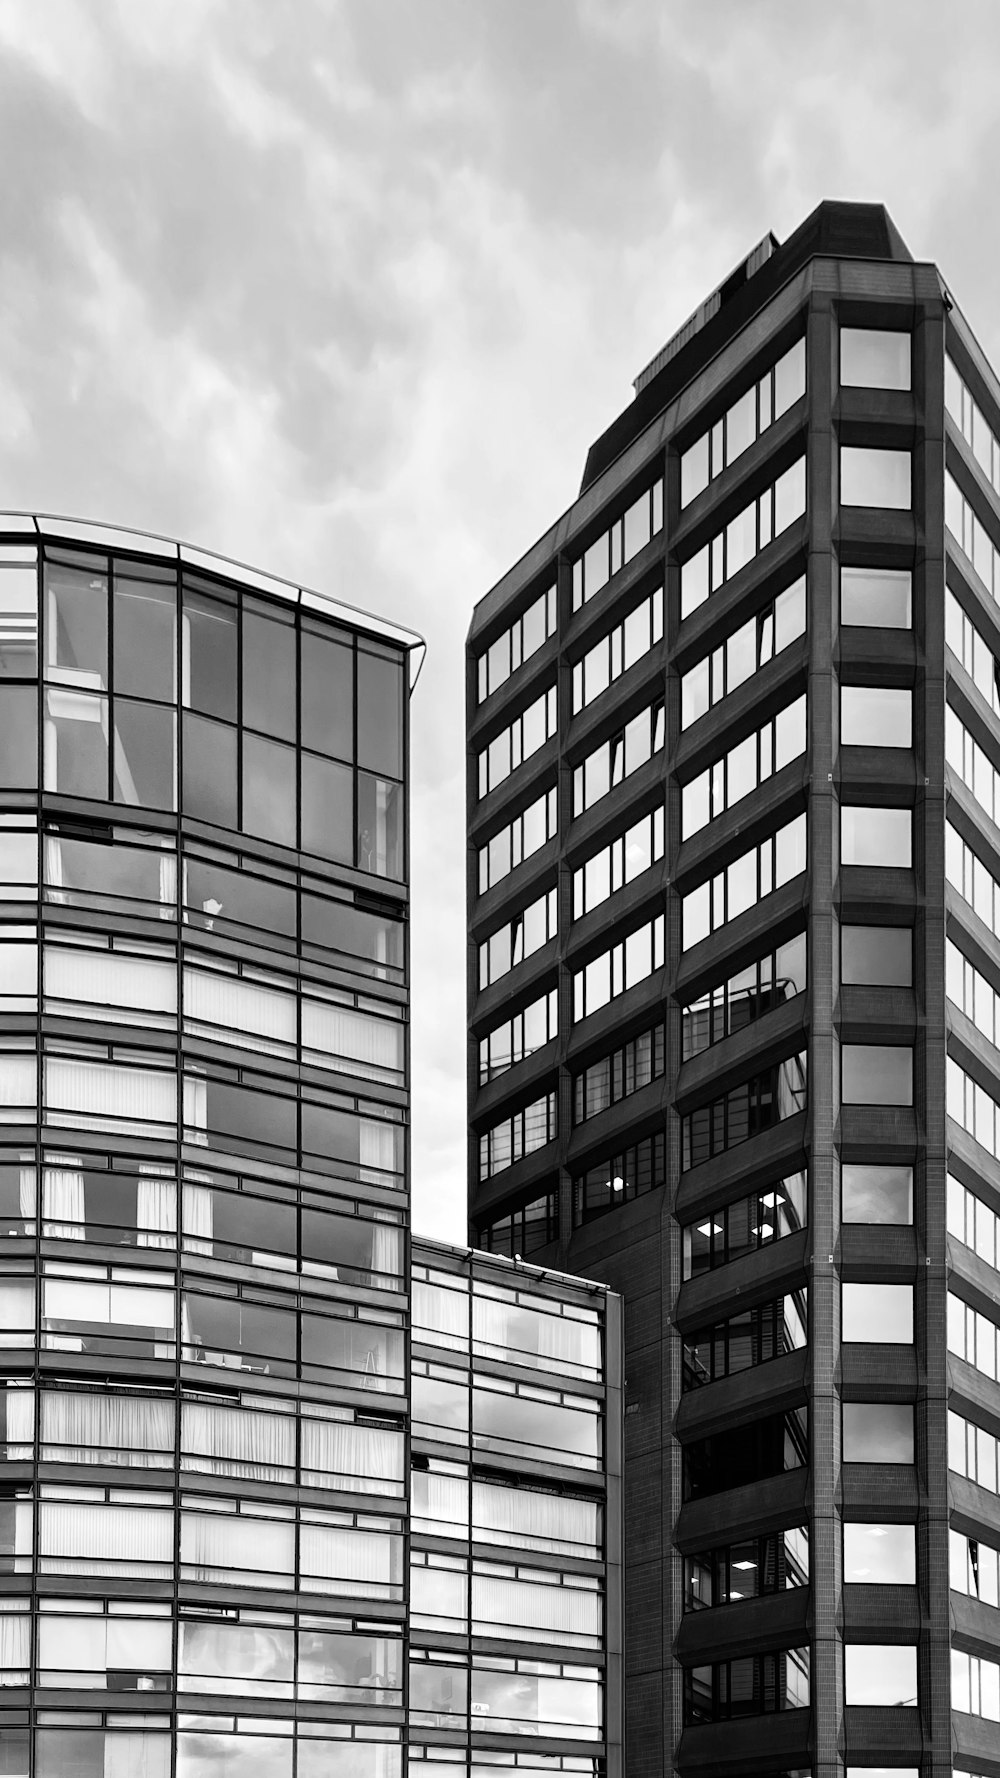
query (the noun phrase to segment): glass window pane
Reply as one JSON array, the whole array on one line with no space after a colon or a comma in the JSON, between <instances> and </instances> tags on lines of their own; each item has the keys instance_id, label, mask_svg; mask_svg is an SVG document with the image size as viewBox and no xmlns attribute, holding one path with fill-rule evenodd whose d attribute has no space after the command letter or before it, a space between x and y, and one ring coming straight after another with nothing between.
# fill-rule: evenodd
<instances>
[{"instance_id":1,"label":"glass window pane","mask_svg":"<svg viewBox=\"0 0 1000 1778\"><path fill-rule=\"evenodd\" d=\"M173 578L168 581L134 577L126 571L115 573L113 601L115 689L132 695L173 702L176 694L176 590Z\"/></svg>"},{"instance_id":2,"label":"glass window pane","mask_svg":"<svg viewBox=\"0 0 1000 1778\"><path fill-rule=\"evenodd\" d=\"M913 1286L877 1283L843 1283L842 1288L842 1340L846 1343L888 1343L911 1344L913 1339Z\"/></svg>"},{"instance_id":3,"label":"glass window pane","mask_svg":"<svg viewBox=\"0 0 1000 1778\"><path fill-rule=\"evenodd\" d=\"M243 803L242 826L246 833L290 847L296 846L297 830L295 749L250 733L243 733Z\"/></svg>"},{"instance_id":4,"label":"glass window pane","mask_svg":"<svg viewBox=\"0 0 1000 1778\"><path fill-rule=\"evenodd\" d=\"M0 788L34 788L37 782L37 693L34 686L4 686L0 702Z\"/></svg>"},{"instance_id":5,"label":"glass window pane","mask_svg":"<svg viewBox=\"0 0 1000 1778\"><path fill-rule=\"evenodd\" d=\"M176 808L176 714L173 709L158 705L141 703L117 697L114 702L114 796L116 802L171 811Z\"/></svg>"},{"instance_id":6,"label":"glass window pane","mask_svg":"<svg viewBox=\"0 0 1000 1778\"><path fill-rule=\"evenodd\" d=\"M37 569L34 561L11 562L1 561L0 566L0 678L29 678L37 675Z\"/></svg>"},{"instance_id":7,"label":"glass window pane","mask_svg":"<svg viewBox=\"0 0 1000 1778\"><path fill-rule=\"evenodd\" d=\"M841 929L841 978L843 983L912 986L913 962L912 928L878 927L845 925Z\"/></svg>"},{"instance_id":8,"label":"glass window pane","mask_svg":"<svg viewBox=\"0 0 1000 1778\"><path fill-rule=\"evenodd\" d=\"M50 562L45 565L45 603L47 630L46 659L48 676L95 690L107 688L107 577L104 561L95 557L93 568Z\"/></svg>"},{"instance_id":9,"label":"glass window pane","mask_svg":"<svg viewBox=\"0 0 1000 1778\"><path fill-rule=\"evenodd\" d=\"M841 744L909 748L912 743L912 693L907 689L846 685L841 687Z\"/></svg>"},{"instance_id":10,"label":"glass window pane","mask_svg":"<svg viewBox=\"0 0 1000 1778\"><path fill-rule=\"evenodd\" d=\"M301 641L301 700L302 746L347 761L354 760L354 740L353 650L349 642L341 643L318 631L303 627Z\"/></svg>"},{"instance_id":11,"label":"glass window pane","mask_svg":"<svg viewBox=\"0 0 1000 1778\"><path fill-rule=\"evenodd\" d=\"M912 1406L902 1404L844 1402L843 1407L843 1462L912 1464L914 1460L914 1415Z\"/></svg>"},{"instance_id":12,"label":"glass window pane","mask_svg":"<svg viewBox=\"0 0 1000 1778\"><path fill-rule=\"evenodd\" d=\"M850 1706L859 1705L917 1706L917 1649L913 1646L878 1645L849 1645L845 1647L845 1702Z\"/></svg>"},{"instance_id":13,"label":"glass window pane","mask_svg":"<svg viewBox=\"0 0 1000 1778\"><path fill-rule=\"evenodd\" d=\"M844 1523L844 1582L863 1583L915 1584L916 1574L915 1527L911 1524L880 1524L866 1523Z\"/></svg>"},{"instance_id":14,"label":"glass window pane","mask_svg":"<svg viewBox=\"0 0 1000 1778\"><path fill-rule=\"evenodd\" d=\"M65 686L50 686L46 693L46 713L44 743L44 787L73 795L108 801L108 699ZM4 702L12 695L9 691L4 694Z\"/></svg>"},{"instance_id":15,"label":"glass window pane","mask_svg":"<svg viewBox=\"0 0 1000 1778\"><path fill-rule=\"evenodd\" d=\"M891 1105L907 1106L912 1104L913 1080L913 1051L907 1046L844 1044L842 1048L842 1080L843 1100L845 1104Z\"/></svg>"},{"instance_id":16,"label":"glass window pane","mask_svg":"<svg viewBox=\"0 0 1000 1778\"><path fill-rule=\"evenodd\" d=\"M681 507L685 506L707 486L709 478L709 433L705 432L681 457Z\"/></svg>"},{"instance_id":17,"label":"glass window pane","mask_svg":"<svg viewBox=\"0 0 1000 1778\"><path fill-rule=\"evenodd\" d=\"M358 763L369 770L398 780L402 775L404 661L400 658L391 659L368 652L363 645L358 649L357 666L358 731ZM525 755L530 750L525 744Z\"/></svg>"},{"instance_id":18,"label":"glass window pane","mask_svg":"<svg viewBox=\"0 0 1000 1778\"><path fill-rule=\"evenodd\" d=\"M911 457L909 451L902 451L841 446L841 504L909 510L911 503Z\"/></svg>"},{"instance_id":19,"label":"glass window pane","mask_svg":"<svg viewBox=\"0 0 1000 1778\"><path fill-rule=\"evenodd\" d=\"M186 711L184 717L183 811L186 815L233 829L237 827L237 730Z\"/></svg>"},{"instance_id":20,"label":"glass window pane","mask_svg":"<svg viewBox=\"0 0 1000 1778\"><path fill-rule=\"evenodd\" d=\"M912 819L910 810L849 805L841 808L842 863L846 865L868 865L885 867L910 868L912 860Z\"/></svg>"},{"instance_id":21,"label":"glass window pane","mask_svg":"<svg viewBox=\"0 0 1000 1778\"><path fill-rule=\"evenodd\" d=\"M296 639L294 622L280 622L250 600L243 599L243 723L248 727L293 742L295 738L296 706Z\"/></svg>"},{"instance_id":22,"label":"glass window pane","mask_svg":"<svg viewBox=\"0 0 1000 1778\"><path fill-rule=\"evenodd\" d=\"M357 863L359 869L395 880L402 880L404 872L403 837L404 792L401 784L358 772L358 818Z\"/></svg>"},{"instance_id":23,"label":"glass window pane","mask_svg":"<svg viewBox=\"0 0 1000 1778\"><path fill-rule=\"evenodd\" d=\"M235 603L186 589L184 594L183 669L183 701L186 706L206 714L235 722L237 713L237 608Z\"/></svg>"},{"instance_id":24,"label":"glass window pane","mask_svg":"<svg viewBox=\"0 0 1000 1778\"><path fill-rule=\"evenodd\" d=\"M302 850L350 864L354 862L353 813L353 772L351 767L304 753L301 760L302 787L301 828Z\"/></svg>"},{"instance_id":25,"label":"glass window pane","mask_svg":"<svg viewBox=\"0 0 1000 1778\"><path fill-rule=\"evenodd\" d=\"M910 386L910 334L906 332L842 327L840 331L841 381L842 386L908 390Z\"/></svg>"},{"instance_id":26,"label":"glass window pane","mask_svg":"<svg viewBox=\"0 0 1000 1778\"><path fill-rule=\"evenodd\" d=\"M908 1224L912 1221L913 1167L882 1164L842 1163L842 1218L844 1222Z\"/></svg>"}]
</instances>

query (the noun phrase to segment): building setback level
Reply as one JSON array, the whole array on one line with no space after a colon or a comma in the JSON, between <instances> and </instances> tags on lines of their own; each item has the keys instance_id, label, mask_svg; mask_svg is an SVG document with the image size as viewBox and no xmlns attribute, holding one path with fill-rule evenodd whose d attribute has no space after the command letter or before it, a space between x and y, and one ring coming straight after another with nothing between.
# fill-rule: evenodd
<instances>
[{"instance_id":1,"label":"building setback level","mask_svg":"<svg viewBox=\"0 0 1000 1778\"><path fill-rule=\"evenodd\" d=\"M635 399L591 448L578 501L476 607L468 643L470 1224L478 1245L603 1280L625 1297L625 1716L628 1777L941 1778L954 1771L1000 1776L1000 385L933 265L914 261L883 208L824 202L783 246L768 236L636 380Z\"/></svg>"}]
</instances>

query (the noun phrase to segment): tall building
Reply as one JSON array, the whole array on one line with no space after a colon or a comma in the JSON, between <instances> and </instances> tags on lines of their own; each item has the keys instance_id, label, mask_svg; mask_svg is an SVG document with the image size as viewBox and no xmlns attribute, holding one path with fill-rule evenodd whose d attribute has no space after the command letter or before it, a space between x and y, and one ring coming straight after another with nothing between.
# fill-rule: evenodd
<instances>
[{"instance_id":1,"label":"tall building","mask_svg":"<svg viewBox=\"0 0 1000 1778\"><path fill-rule=\"evenodd\" d=\"M48 518L0 515L0 1772L7 1778L458 1778L616 1774L621 1621L616 1545L620 1343L616 1300L605 1291L444 1249L411 1258L408 1182L407 693L420 638L328 598L163 540ZM410 1437L410 1265L421 1326L411 1375L421 1419ZM420 1513L409 1523L411 1452ZM559 1427L560 1451L541 1447L540 1431ZM409 1624L411 1568L420 1611Z\"/></svg>"},{"instance_id":2,"label":"tall building","mask_svg":"<svg viewBox=\"0 0 1000 1778\"><path fill-rule=\"evenodd\" d=\"M634 400L590 449L579 499L476 607L468 642L470 1218L479 1245L608 1281L625 1299L626 1772L818 1778L1000 1773L1000 1236L1000 385L934 265L915 261L881 207L824 202L782 246L767 236L636 379Z\"/></svg>"}]
</instances>

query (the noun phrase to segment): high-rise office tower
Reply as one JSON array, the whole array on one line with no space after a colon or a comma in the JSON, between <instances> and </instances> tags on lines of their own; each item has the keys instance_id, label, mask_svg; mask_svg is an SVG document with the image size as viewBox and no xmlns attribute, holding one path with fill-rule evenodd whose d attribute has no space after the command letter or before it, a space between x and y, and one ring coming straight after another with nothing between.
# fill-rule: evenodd
<instances>
[{"instance_id":1,"label":"high-rise office tower","mask_svg":"<svg viewBox=\"0 0 1000 1778\"><path fill-rule=\"evenodd\" d=\"M915 261L881 207L823 203L783 246L768 235L636 379L634 400L590 449L579 499L477 606L469 636L470 1218L478 1244L605 1280L625 1296L626 1769L632 1778L678 1773L921 1778L956 1771L1000 1775L1000 663L1000 385L934 265Z\"/></svg>"},{"instance_id":2,"label":"high-rise office tower","mask_svg":"<svg viewBox=\"0 0 1000 1778\"><path fill-rule=\"evenodd\" d=\"M407 1145L407 704L417 636L325 597L163 540L52 519L0 515L0 1772L7 1778L442 1778L618 1777L620 1770L620 1338L618 1301L605 1289L437 1245L410 1250Z\"/></svg>"}]
</instances>

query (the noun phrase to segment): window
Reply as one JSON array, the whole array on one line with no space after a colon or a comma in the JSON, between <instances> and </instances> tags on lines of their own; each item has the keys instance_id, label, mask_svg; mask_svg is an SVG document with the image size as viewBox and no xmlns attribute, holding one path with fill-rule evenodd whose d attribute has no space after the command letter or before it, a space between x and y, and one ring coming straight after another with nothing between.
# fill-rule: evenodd
<instances>
[{"instance_id":1,"label":"window","mask_svg":"<svg viewBox=\"0 0 1000 1778\"><path fill-rule=\"evenodd\" d=\"M748 736L685 786L682 791L682 838L688 838L806 751L806 696L802 695L779 712L758 731Z\"/></svg>"},{"instance_id":2,"label":"window","mask_svg":"<svg viewBox=\"0 0 1000 1778\"><path fill-rule=\"evenodd\" d=\"M781 1414L773 1414L739 1427L696 1440L684 1447L684 1499L705 1498L802 1467L808 1462L808 1422L805 1408Z\"/></svg>"},{"instance_id":3,"label":"window","mask_svg":"<svg viewBox=\"0 0 1000 1778\"><path fill-rule=\"evenodd\" d=\"M946 989L949 999L973 1022L989 1043L1000 1048L1000 995L989 980L949 938L946 943Z\"/></svg>"},{"instance_id":4,"label":"window","mask_svg":"<svg viewBox=\"0 0 1000 1778\"><path fill-rule=\"evenodd\" d=\"M947 880L995 935L1000 933L1000 887L992 873L952 825L947 821L945 834L946 842L945 866Z\"/></svg>"},{"instance_id":5,"label":"window","mask_svg":"<svg viewBox=\"0 0 1000 1778\"><path fill-rule=\"evenodd\" d=\"M1000 495L1000 443L950 356L945 357L945 407L969 447L983 476Z\"/></svg>"},{"instance_id":6,"label":"window","mask_svg":"<svg viewBox=\"0 0 1000 1778\"><path fill-rule=\"evenodd\" d=\"M806 372L805 339L801 338L704 433L681 455L681 505L682 509L746 449L805 392Z\"/></svg>"},{"instance_id":7,"label":"window","mask_svg":"<svg viewBox=\"0 0 1000 1778\"><path fill-rule=\"evenodd\" d=\"M508 1168L524 1157L553 1140L556 1134L556 1094L549 1091L520 1110L506 1117L479 1137L480 1179L485 1180Z\"/></svg>"},{"instance_id":8,"label":"window","mask_svg":"<svg viewBox=\"0 0 1000 1778\"><path fill-rule=\"evenodd\" d=\"M910 748L912 744L912 692L906 689L845 685L841 689L841 744L848 745Z\"/></svg>"},{"instance_id":9,"label":"window","mask_svg":"<svg viewBox=\"0 0 1000 1778\"><path fill-rule=\"evenodd\" d=\"M907 451L841 446L841 501L843 505L905 509L911 508L911 453Z\"/></svg>"},{"instance_id":10,"label":"window","mask_svg":"<svg viewBox=\"0 0 1000 1778\"><path fill-rule=\"evenodd\" d=\"M806 511L806 460L803 455L695 554L681 565L681 618L686 618Z\"/></svg>"},{"instance_id":11,"label":"window","mask_svg":"<svg viewBox=\"0 0 1000 1778\"><path fill-rule=\"evenodd\" d=\"M842 1065L842 1096L844 1104L910 1106L913 1102L913 1052L909 1047L879 1045L843 1044L841 1049Z\"/></svg>"},{"instance_id":12,"label":"window","mask_svg":"<svg viewBox=\"0 0 1000 1778\"><path fill-rule=\"evenodd\" d=\"M745 1599L776 1594L809 1584L809 1528L805 1525L700 1552L684 1558L684 1611L690 1611L725 1605Z\"/></svg>"},{"instance_id":13,"label":"window","mask_svg":"<svg viewBox=\"0 0 1000 1778\"><path fill-rule=\"evenodd\" d=\"M686 728L708 710L752 677L755 673L806 631L806 579L802 576L736 630L721 644L681 676L681 729Z\"/></svg>"},{"instance_id":14,"label":"window","mask_svg":"<svg viewBox=\"0 0 1000 1778\"><path fill-rule=\"evenodd\" d=\"M963 1359L992 1381L997 1381L1000 1355L1000 1331L995 1322L949 1290L947 1304L948 1350Z\"/></svg>"},{"instance_id":15,"label":"window","mask_svg":"<svg viewBox=\"0 0 1000 1778\"><path fill-rule=\"evenodd\" d=\"M841 856L843 864L897 868L910 868L912 861L912 815L910 810L851 805L841 807Z\"/></svg>"},{"instance_id":16,"label":"window","mask_svg":"<svg viewBox=\"0 0 1000 1778\"><path fill-rule=\"evenodd\" d=\"M683 1229L683 1275L685 1279L719 1267L794 1233L807 1224L807 1181L805 1173L796 1173L721 1208L713 1210Z\"/></svg>"},{"instance_id":17,"label":"window","mask_svg":"<svg viewBox=\"0 0 1000 1778\"><path fill-rule=\"evenodd\" d=\"M844 1582L865 1584L884 1583L914 1585L916 1580L916 1549L915 1526L906 1524L861 1523L845 1523L843 1527L844 1565Z\"/></svg>"},{"instance_id":18,"label":"window","mask_svg":"<svg viewBox=\"0 0 1000 1778\"><path fill-rule=\"evenodd\" d=\"M913 936L911 927L866 926L846 924L841 926L841 982L846 985L912 986L913 972Z\"/></svg>"},{"instance_id":19,"label":"window","mask_svg":"<svg viewBox=\"0 0 1000 1778\"><path fill-rule=\"evenodd\" d=\"M903 390L911 387L910 372L911 337L908 332L842 326L840 330L840 380L842 386Z\"/></svg>"},{"instance_id":20,"label":"window","mask_svg":"<svg viewBox=\"0 0 1000 1778\"><path fill-rule=\"evenodd\" d=\"M499 928L479 948L479 988L483 990L509 972L557 934L557 890L553 888L519 911L513 920Z\"/></svg>"},{"instance_id":21,"label":"window","mask_svg":"<svg viewBox=\"0 0 1000 1778\"><path fill-rule=\"evenodd\" d=\"M508 1381L473 1377L473 1451L483 1454L492 1451L525 1457L544 1452L549 1462L556 1451L560 1464L578 1468L597 1469L601 1463L603 1425L599 1402L593 1399Z\"/></svg>"},{"instance_id":22,"label":"window","mask_svg":"<svg viewBox=\"0 0 1000 1778\"><path fill-rule=\"evenodd\" d=\"M38 670L37 650L38 632L38 571L37 550L31 545L0 546L0 678L7 684L11 679L36 679Z\"/></svg>"},{"instance_id":23,"label":"window","mask_svg":"<svg viewBox=\"0 0 1000 1778\"><path fill-rule=\"evenodd\" d=\"M873 1463L912 1464L914 1460L914 1411L911 1406L879 1402L875 1403L845 1402L842 1407L843 1442L842 1453L844 1463Z\"/></svg>"},{"instance_id":24,"label":"window","mask_svg":"<svg viewBox=\"0 0 1000 1778\"><path fill-rule=\"evenodd\" d=\"M951 1693L953 1710L996 1722L1000 1720L1000 1665L988 1659L975 1656L953 1647L951 1653Z\"/></svg>"},{"instance_id":25,"label":"window","mask_svg":"<svg viewBox=\"0 0 1000 1778\"><path fill-rule=\"evenodd\" d=\"M573 1077L574 1124L579 1124L607 1109L612 1104L641 1090L653 1080L663 1076L665 1063L665 1026L662 1022L643 1032L620 1048L602 1057Z\"/></svg>"},{"instance_id":26,"label":"window","mask_svg":"<svg viewBox=\"0 0 1000 1778\"><path fill-rule=\"evenodd\" d=\"M573 872L573 919L579 919L606 900L625 884L635 880L664 855L664 807L660 805L631 826Z\"/></svg>"},{"instance_id":27,"label":"window","mask_svg":"<svg viewBox=\"0 0 1000 1778\"><path fill-rule=\"evenodd\" d=\"M912 622L912 575L910 571L844 565L840 571L841 603L841 623L848 626L910 629Z\"/></svg>"},{"instance_id":28,"label":"window","mask_svg":"<svg viewBox=\"0 0 1000 1778\"><path fill-rule=\"evenodd\" d=\"M478 1238L484 1250L512 1257L524 1257L546 1246L558 1237L558 1195L554 1192L549 1192L522 1205L490 1224L479 1229Z\"/></svg>"},{"instance_id":29,"label":"window","mask_svg":"<svg viewBox=\"0 0 1000 1778\"><path fill-rule=\"evenodd\" d=\"M716 1155L741 1144L806 1108L807 1054L803 1052L763 1071L682 1119L682 1169L694 1167Z\"/></svg>"},{"instance_id":30,"label":"window","mask_svg":"<svg viewBox=\"0 0 1000 1778\"><path fill-rule=\"evenodd\" d=\"M574 612L600 592L614 574L637 554L663 527L663 481L661 476L605 531L573 563L573 608Z\"/></svg>"},{"instance_id":31,"label":"window","mask_svg":"<svg viewBox=\"0 0 1000 1778\"><path fill-rule=\"evenodd\" d=\"M596 957L573 976L573 1022L579 1022L650 976L664 962L664 917L661 913L628 935L624 940Z\"/></svg>"},{"instance_id":32,"label":"window","mask_svg":"<svg viewBox=\"0 0 1000 1778\"><path fill-rule=\"evenodd\" d=\"M688 950L709 934L737 917L773 891L806 870L806 816L802 813L758 845L737 858L722 871L684 896L682 902L682 950Z\"/></svg>"},{"instance_id":33,"label":"window","mask_svg":"<svg viewBox=\"0 0 1000 1778\"><path fill-rule=\"evenodd\" d=\"M955 770L991 821L1000 825L1000 772L984 749L966 728L952 708L947 706L945 716L945 755L947 765Z\"/></svg>"},{"instance_id":34,"label":"window","mask_svg":"<svg viewBox=\"0 0 1000 1778\"><path fill-rule=\"evenodd\" d=\"M662 1132L644 1139L621 1153L610 1156L573 1180L574 1226L579 1226L616 1208L621 1204L662 1186L665 1181L665 1140Z\"/></svg>"},{"instance_id":35,"label":"window","mask_svg":"<svg viewBox=\"0 0 1000 1778\"><path fill-rule=\"evenodd\" d=\"M539 649L556 628L556 589L553 583L477 658L477 695L480 704L495 691L526 661Z\"/></svg>"},{"instance_id":36,"label":"window","mask_svg":"<svg viewBox=\"0 0 1000 1778\"><path fill-rule=\"evenodd\" d=\"M909 1166L844 1162L841 1168L842 1196L842 1220L846 1223L891 1224L910 1224L912 1220L913 1188L913 1168Z\"/></svg>"},{"instance_id":37,"label":"window","mask_svg":"<svg viewBox=\"0 0 1000 1778\"><path fill-rule=\"evenodd\" d=\"M1000 715L1000 668L991 648L953 593L950 586L946 586L945 599L945 615L946 641L995 715Z\"/></svg>"},{"instance_id":38,"label":"window","mask_svg":"<svg viewBox=\"0 0 1000 1778\"><path fill-rule=\"evenodd\" d=\"M640 712L621 729L598 747L573 771L573 817L577 817L603 798L615 787L631 775L664 747L664 707L661 700Z\"/></svg>"},{"instance_id":39,"label":"window","mask_svg":"<svg viewBox=\"0 0 1000 1778\"><path fill-rule=\"evenodd\" d=\"M989 1266L1000 1270L1000 1215L987 1203L967 1187L950 1171L948 1177L947 1224L948 1232L978 1255Z\"/></svg>"},{"instance_id":40,"label":"window","mask_svg":"<svg viewBox=\"0 0 1000 1778\"><path fill-rule=\"evenodd\" d=\"M952 1529L949 1533L949 1577L951 1589L995 1607L1000 1605L1000 1551L990 1543Z\"/></svg>"},{"instance_id":41,"label":"window","mask_svg":"<svg viewBox=\"0 0 1000 1778\"><path fill-rule=\"evenodd\" d=\"M663 639L663 589L660 585L652 592L573 666L572 710L574 715L594 701L618 678Z\"/></svg>"},{"instance_id":42,"label":"window","mask_svg":"<svg viewBox=\"0 0 1000 1778\"><path fill-rule=\"evenodd\" d=\"M681 1008L683 1056L685 1060L755 1021L804 990L806 983L806 936L803 932Z\"/></svg>"},{"instance_id":43,"label":"window","mask_svg":"<svg viewBox=\"0 0 1000 1778\"><path fill-rule=\"evenodd\" d=\"M554 1038L558 1031L558 990L552 989L527 1005L524 1009L494 1028L479 1044L480 1084L497 1077L525 1059Z\"/></svg>"},{"instance_id":44,"label":"window","mask_svg":"<svg viewBox=\"0 0 1000 1778\"><path fill-rule=\"evenodd\" d=\"M691 1668L684 1670L684 1720L687 1725L729 1720L742 1717L808 1707L810 1700L810 1649L805 1647L743 1657L709 1666Z\"/></svg>"},{"instance_id":45,"label":"window","mask_svg":"<svg viewBox=\"0 0 1000 1778\"><path fill-rule=\"evenodd\" d=\"M966 1073L950 1055L947 1059L947 1113L995 1158L1000 1158L1000 1131L997 1127L998 1107L991 1094Z\"/></svg>"},{"instance_id":46,"label":"window","mask_svg":"<svg viewBox=\"0 0 1000 1778\"><path fill-rule=\"evenodd\" d=\"M557 831L557 790L553 788L536 799L507 826L501 829L478 851L478 873L479 893L483 894L551 839Z\"/></svg>"},{"instance_id":47,"label":"window","mask_svg":"<svg viewBox=\"0 0 1000 1778\"><path fill-rule=\"evenodd\" d=\"M594 1500L575 1497L564 1492L539 1491L528 1486L516 1486L474 1479L472 1485L472 1526L474 1541L560 1554L576 1555L599 1559L602 1553L602 1506Z\"/></svg>"},{"instance_id":48,"label":"window","mask_svg":"<svg viewBox=\"0 0 1000 1778\"><path fill-rule=\"evenodd\" d=\"M992 1433L949 1410L948 1417L948 1439L949 1467L994 1495L998 1494L998 1451L1000 1443Z\"/></svg>"},{"instance_id":49,"label":"window","mask_svg":"<svg viewBox=\"0 0 1000 1778\"><path fill-rule=\"evenodd\" d=\"M985 588L994 600L1000 601L1000 552L975 509L962 492L950 472L945 470L945 512L946 524Z\"/></svg>"},{"instance_id":50,"label":"window","mask_svg":"<svg viewBox=\"0 0 1000 1778\"><path fill-rule=\"evenodd\" d=\"M532 1369L551 1373L557 1380L571 1376L600 1379L602 1372L600 1313L572 1300L556 1301L529 1290L509 1289L474 1279L472 1302L472 1348L474 1355L503 1361L515 1353L516 1362Z\"/></svg>"},{"instance_id":51,"label":"window","mask_svg":"<svg viewBox=\"0 0 1000 1778\"><path fill-rule=\"evenodd\" d=\"M918 1702L917 1687L917 1650L915 1646L847 1644L844 1649L845 1671L845 1703L849 1706L916 1706Z\"/></svg>"},{"instance_id":52,"label":"window","mask_svg":"<svg viewBox=\"0 0 1000 1778\"><path fill-rule=\"evenodd\" d=\"M766 1302L707 1328L685 1335L683 1343L683 1389L690 1390L765 1363L806 1346L808 1337L807 1293L803 1291Z\"/></svg>"},{"instance_id":53,"label":"window","mask_svg":"<svg viewBox=\"0 0 1000 1778\"><path fill-rule=\"evenodd\" d=\"M913 1344L913 1286L878 1283L843 1283L842 1288L842 1338L845 1343Z\"/></svg>"},{"instance_id":54,"label":"window","mask_svg":"<svg viewBox=\"0 0 1000 1778\"><path fill-rule=\"evenodd\" d=\"M538 697L492 740L478 756L478 794L481 799L501 783L550 738L556 731L556 687L552 686Z\"/></svg>"}]
</instances>

